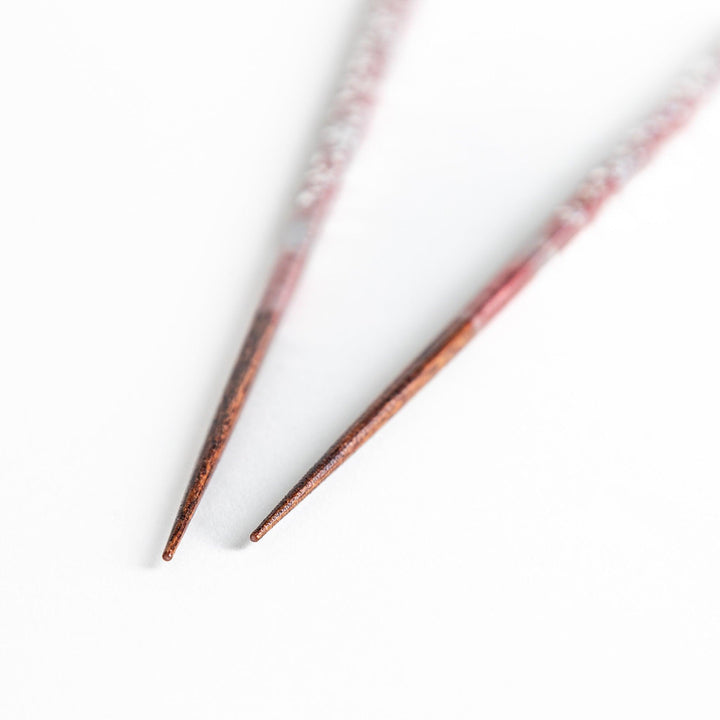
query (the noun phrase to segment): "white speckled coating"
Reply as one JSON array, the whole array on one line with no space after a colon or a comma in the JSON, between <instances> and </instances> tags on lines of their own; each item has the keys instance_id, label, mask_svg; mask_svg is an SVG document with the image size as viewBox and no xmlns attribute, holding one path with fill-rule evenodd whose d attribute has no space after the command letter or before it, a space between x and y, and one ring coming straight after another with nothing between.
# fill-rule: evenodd
<instances>
[{"instance_id":1,"label":"white speckled coating","mask_svg":"<svg viewBox=\"0 0 720 720\"><path fill-rule=\"evenodd\" d=\"M284 242L284 247L291 249L309 245L316 236L329 204L336 191L361 139L375 104L380 83L385 72L391 51L397 39L407 10L413 0L372 0L368 9L365 27L351 57L340 87L333 100L326 123L320 133L317 147L311 157L295 200L295 226L302 223L307 231L303 233L290 232Z\"/></svg>"}]
</instances>

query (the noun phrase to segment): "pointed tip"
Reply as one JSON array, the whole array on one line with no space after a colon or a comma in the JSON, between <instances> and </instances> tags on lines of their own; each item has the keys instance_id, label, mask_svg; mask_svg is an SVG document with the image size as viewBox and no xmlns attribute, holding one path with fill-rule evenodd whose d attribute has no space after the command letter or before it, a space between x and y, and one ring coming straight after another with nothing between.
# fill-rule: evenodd
<instances>
[{"instance_id":1,"label":"pointed tip","mask_svg":"<svg viewBox=\"0 0 720 720\"><path fill-rule=\"evenodd\" d=\"M162 559L167 562L173 559L175 553L184 533L184 528L177 519L175 523L162 553Z\"/></svg>"},{"instance_id":2,"label":"pointed tip","mask_svg":"<svg viewBox=\"0 0 720 720\"><path fill-rule=\"evenodd\" d=\"M197 502L190 504L187 499L184 500L166 543L162 556L163 560L168 561L172 560L185 534L188 525L194 513Z\"/></svg>"}]
</instances>

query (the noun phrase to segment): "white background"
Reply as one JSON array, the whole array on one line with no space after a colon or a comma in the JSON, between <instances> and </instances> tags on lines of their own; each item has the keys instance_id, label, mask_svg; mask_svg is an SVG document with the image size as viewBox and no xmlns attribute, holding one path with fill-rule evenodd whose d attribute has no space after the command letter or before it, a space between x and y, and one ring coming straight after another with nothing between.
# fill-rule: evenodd
<instances>
[{"instance_id":1,"label":"white background","mask_svg":"<svg viewBox=\"0 0 720 720\"><path fill-rule=\"evenodd\" d=\"M158 0L5 0L0 7L0 474L0 718L38 718L717 718L720 711L720 519L718 281L720 218L720 98L708 104L694 123L506 312L349 463L257 546L246 543L249 531L354 418L469 297L525 241L582 176L659 98L720 27L717 1L494 2L424 0L409 24L377 115L215 478L173 563L159 557L209 421L272 262L279 224L363 4L358 0L162 2Z\"/></svg>"}]
</instances>

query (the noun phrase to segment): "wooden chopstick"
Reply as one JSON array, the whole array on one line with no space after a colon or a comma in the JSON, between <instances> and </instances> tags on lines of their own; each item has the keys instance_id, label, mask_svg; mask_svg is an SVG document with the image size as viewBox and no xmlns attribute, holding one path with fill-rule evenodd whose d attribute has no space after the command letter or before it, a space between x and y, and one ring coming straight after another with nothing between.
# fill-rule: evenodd
<instances>
[{"instance_id":1,"label":"wooden chopstick","mask_svg":"<svg viewBox=\"0 0 720 720\"><path fill-rule=\"evenodd\" d=\"M372 0L369 5L366 22L333 103L297 195L274 268L236 363L228 381L163 553L163 560L171 560L192 518L230 437L254 380L304 267L312 244L319 234L330 207L369 121L391 52L398 39L406 11L413 0Z\"/></svg>"},{"instance_id":2,"label":"wooden chopstick","mask_svg":"<svg viewBox=\"0 0 720 720\"><path fill-rule=\"evenodd\" d=\"M720 75L720 48L703 60L694 73L689 75L665 103L636 130L629 137L606 162L590 172L567 201L556 210L531 247L508 265L453 319L433 342L415 359L330 448L264 519L249 537L253 542L260 539L336 470L366 442L451 360L538 273L540 269L590 223L599 211L654 155L659 148L678 130L686 124L704 97L717 82Z\"/></svg>"}]
</instances>

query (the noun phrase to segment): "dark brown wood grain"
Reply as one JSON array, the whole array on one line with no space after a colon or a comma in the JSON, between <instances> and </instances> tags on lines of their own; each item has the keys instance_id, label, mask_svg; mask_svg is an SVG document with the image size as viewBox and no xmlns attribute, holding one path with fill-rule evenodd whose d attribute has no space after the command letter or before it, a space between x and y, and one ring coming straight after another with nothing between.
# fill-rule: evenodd
<instances>
[{"instance_id":1,"label":"dark brown wood grain","mask_svg":"<svg viewBox=\"0 0 720 720\"><path fill-rule=\"evenodd\" d=\"M462 349L476 332L470 317L463 317L450 324L374 402L276 506L251 535L250 540L256 542L303 500L366 442L386 423Z\"/></svg>"},{"instance_id":2,"label":"dark brown wood grain","mask_svg":"<svg viewBox=\"0 0 720 720\"><path fill-rule=\"evenodd\" d=\"M226 386L203 448L198 459L190 482L172 529L163 554L163 559L167 561L171 560L193 516L231 435L248 394L278 324L278 314L270 310L260 310L256 315Z\"/></svg>"}]
</instances>

